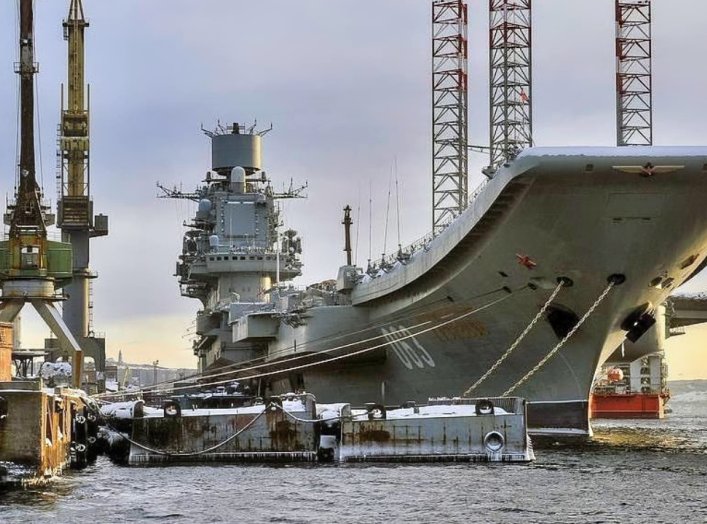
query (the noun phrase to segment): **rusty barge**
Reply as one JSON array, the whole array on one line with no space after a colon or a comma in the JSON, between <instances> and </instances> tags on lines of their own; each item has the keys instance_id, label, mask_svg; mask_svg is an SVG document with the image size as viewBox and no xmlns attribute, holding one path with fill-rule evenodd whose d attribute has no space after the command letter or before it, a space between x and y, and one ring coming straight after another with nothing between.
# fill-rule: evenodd
<instances>
[{"instance_id":1,"label":"rusty barge","mask_svg":"<svg viewBox=\"0 0 707 524\"><path fill-rule=\"evenodd\" d=\"M244 407L220 409L184 409L177 400L166 401L161 409L149 409L140 401L109 405L103 412L107 421L112 459L119 463L136 466L195 463L296 462L344 463L350 462L527 462L534 460L533 448L527 434L526 402L519 398L475 399L433 399L426 406L411 402L391 408L373 402L360 409L352 408L350 404L318 404L311 394L290 394L276 397Z\"/></svg>"}]
</instances>

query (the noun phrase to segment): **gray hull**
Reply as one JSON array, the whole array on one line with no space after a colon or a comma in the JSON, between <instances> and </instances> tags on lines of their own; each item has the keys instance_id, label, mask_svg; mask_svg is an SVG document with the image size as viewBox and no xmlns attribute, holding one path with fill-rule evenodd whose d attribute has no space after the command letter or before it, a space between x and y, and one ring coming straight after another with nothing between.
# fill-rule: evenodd
<instances>
[{"instance_id":1,"label":"gray hull","mask_svg":"<svg viewBox=\"0 0 707 524\"><path fill-rule=\"evenodd\" d=\"M374 401L394 405L408 400L425 401L430 397L458 396L486 372L519 336L548 299L560 276L571 279L574 285L562 289L554 302L555 320L545 314L509 358L474 391L474 395L497 396L516 383L556 345L567 330L567 319L582 317L605 288L610 275L625 275L625 283L615 287L565 346L513 394L529 399L529 424L534 432L589 435L587 401L596 367L620 345L626 334L620 324L643 304L658 305L701 264L707 253L707 208L703 205L707 189L707 148L535 149L526 150L511 166L501 170L476 197L464 214L405 262L359 283L350 292L350 305L308 307L295 327L280 323L275 338L268 341L269 359L276 360L304 353L315 353L324 361L334 356L355 355L320 365L293 370L286 380L272 380L272 390L303 386L321 402L345 401L356 405ZM531 258L534 268L519 263L519 255Z\"/></svg>"}]
</instances>

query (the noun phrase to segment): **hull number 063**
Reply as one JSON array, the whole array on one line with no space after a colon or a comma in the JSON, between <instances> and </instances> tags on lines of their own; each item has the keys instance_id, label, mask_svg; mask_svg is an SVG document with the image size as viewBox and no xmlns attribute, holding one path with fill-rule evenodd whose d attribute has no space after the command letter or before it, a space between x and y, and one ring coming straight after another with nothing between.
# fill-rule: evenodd
<instances>
[{"instance_id":1,"label":"hull number 063","mask_svg":"<svg viewBox=\"0 0 707 524\"><path fill-rule=\"evenodd\" d=\"M381 328L382 333L397 357L406 368L411 370L415 367L419 368L430 367L435 367L435 362L430 354L420 343L414 336L409 329L401 325L392 325L387 328Z\"/></svg>"}]
</instances>

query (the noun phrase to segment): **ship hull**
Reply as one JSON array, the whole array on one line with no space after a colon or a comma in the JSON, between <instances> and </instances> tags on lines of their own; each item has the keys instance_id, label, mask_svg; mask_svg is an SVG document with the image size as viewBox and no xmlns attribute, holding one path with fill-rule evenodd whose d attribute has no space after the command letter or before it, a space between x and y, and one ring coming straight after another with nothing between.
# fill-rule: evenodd
<instances>
[{"instance_id":1,"label":"ship hull","mask_svg":"<svg viewBox=\"0 0 707 524\"><path fill-rule=\"evenodd\" d=\"M665 405L669 397L668 395L659 393L637 393L633 394L591 394L591 418L596 419L662 419L665 415Z\"/></svg>"},{"instance_id":2,"label":"ship hull","mask_svg":"<svg viewBox=\"0 0 707 524\"><path fill-rule=\"evenodd\" d=\"M273 391L303 386L322 402L344 401L352 403L381 402L392 405L410 400L425 401L430 397L461 395L502 357L543 307L560 278L569 279L572 285L561 289L552 305L517 347L472 393L476 396L497 396L518 385L511 393L529 399L529 426L533 432L563 435L590 435L588 400L594 375L599 365L625 340L625 320L646 305L657 306L702 263L707 253L707 212L702 203L707 190L707 148L609 148L578 150L529 149L485 186L464 214L404 262L356 285L350 294L351 305L310 307L301 315L303 322L280 324L276 338L267 343L271 362L302 353L316 355L320 363L300 367L293 361L291 373L269 381ZM584 323L548 361L522 383L518 384L562 339L572 325L586 313L617 274L626 280L612 288ZM634 166L671 166L647 177Z\"/></svg>"}]
</instances>

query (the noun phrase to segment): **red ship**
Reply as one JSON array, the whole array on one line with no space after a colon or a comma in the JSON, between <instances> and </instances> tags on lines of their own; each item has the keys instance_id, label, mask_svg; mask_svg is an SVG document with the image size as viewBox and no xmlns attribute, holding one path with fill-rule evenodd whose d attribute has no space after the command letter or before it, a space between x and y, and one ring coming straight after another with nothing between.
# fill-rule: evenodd
<instances>
[{"instance_id":1,"label":"red ship","mask_svg":"<svg viewBox=\"0 0 707 524\"><path fill-rule=\"evenodd\" d=\"M664 417L666 411L665 407L670 397L670 392L667 386L667 369L662 352L640 358L633 362L616 364L608 363L603 366L593 389L590 399L590 408L591 418L625 419L633 418L659 419Z\"/></svg>"}]
</instances>

